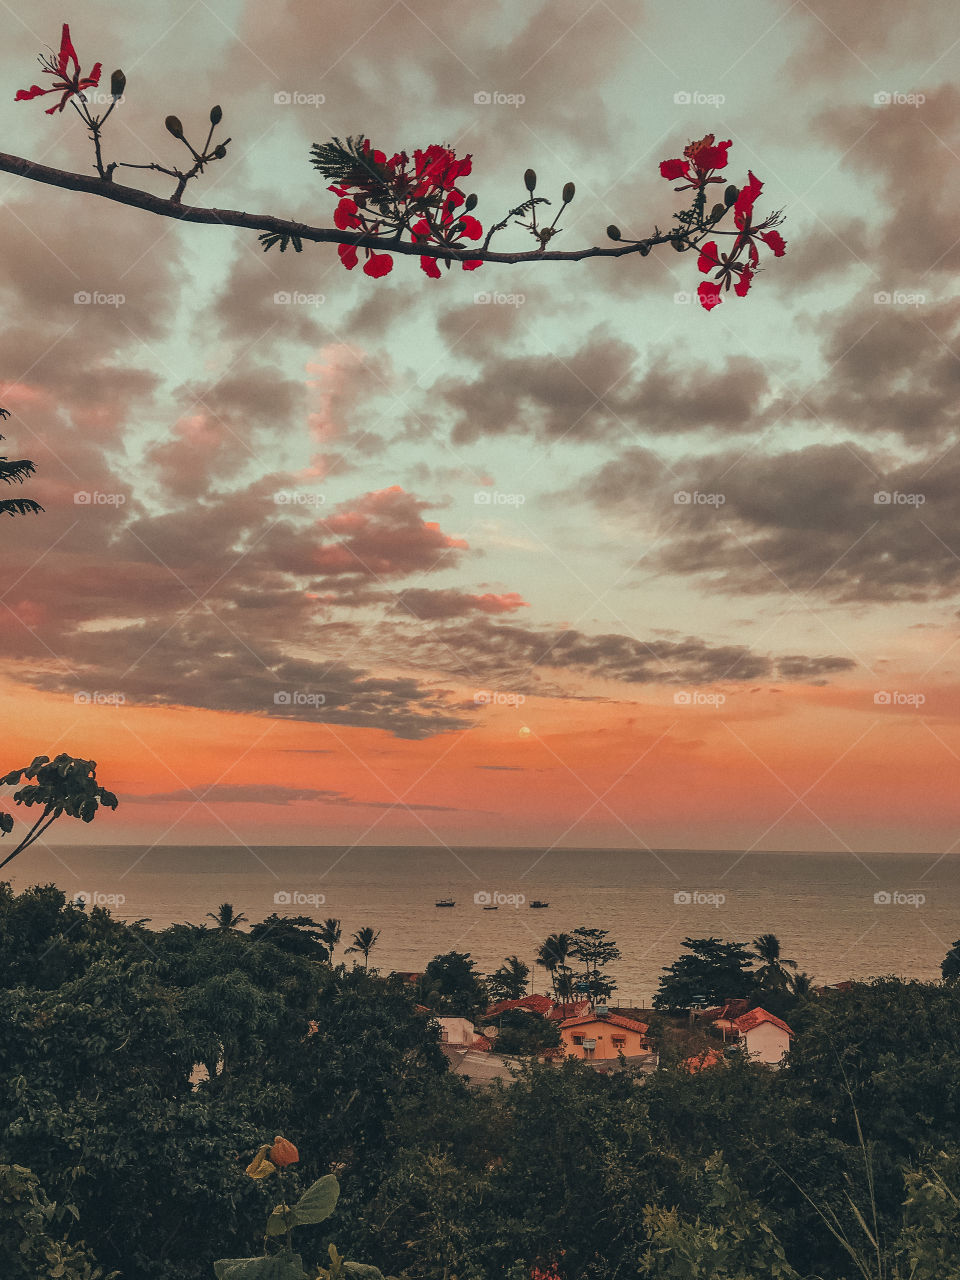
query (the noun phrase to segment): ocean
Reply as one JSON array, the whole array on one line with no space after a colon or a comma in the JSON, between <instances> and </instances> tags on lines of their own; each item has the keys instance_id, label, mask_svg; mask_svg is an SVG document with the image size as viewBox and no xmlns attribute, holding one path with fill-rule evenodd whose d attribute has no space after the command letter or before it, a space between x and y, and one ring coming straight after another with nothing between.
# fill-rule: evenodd
<instances>
[{"instance_id":1,"label":"ocean","mask_svg":"<svg viewBox=\"0 0 960 1280\"><path fill-rule=\"evenodd\" d=\"M147 917L155 930L181 921L200 922L226 900L253 922L275 912L341 919L344 939L365 924L381 931L370 965L386 970L420 971L433 955L453 949L470 953L485 973L514 953L531 966L538 946L549 934L584 926L607 929L623 955L611 969L619 988L613 1003L647 1005L663 968L679 955L684 936L714 936L748 942L762 932L778 935L784 953L819 983L888 974L925 979L939 978L942 956L960 936L960 856L721 851L403 847L256 847L34 846L1 873L17 888L53 881L71 897L81 893L127 920ZM548 988L544 970L535 970L535 991ZM453 898L454 908L437 908L441 898ZM529 907L535 898L550 904L541 910Z\"/></svg>"}]
</instances>

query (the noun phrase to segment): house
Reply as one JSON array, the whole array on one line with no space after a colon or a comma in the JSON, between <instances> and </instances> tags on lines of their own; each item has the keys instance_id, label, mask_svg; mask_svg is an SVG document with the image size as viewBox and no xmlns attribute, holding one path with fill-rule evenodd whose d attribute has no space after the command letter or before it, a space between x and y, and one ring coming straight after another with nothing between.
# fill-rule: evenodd
<instances>
[{"instance_id":1,"label":"house","mask_svg":"<svg viewBox=\"0 0 960 1280\"><path fill-rule=\"evenodd\" d=\"M790 1041L794 1034L789 1026L779 1018L761 1008L755 1008L733 1020L733 1025L739 1037L738 1043L746 1055L757 1061L778 1067L790 1049Z\"/></svg>"},{"instance_id":2,"label":"house","mask_svg":"<svg viewBox=\"0 0 960 1280\"><path fill-rule=\"evenodd\" d=\"M546 1017L550 1016L554 1006L554 1001L547 995L529 995L522 998L505 1000L492 1005L486 1011L485 1018L489 1020L498 1017L503 1013L516 1009L520 1009Z\"/></svg>"},{"instance_id":3,"label":"house","mask_svg":"<svg viewBox=\"0 0 960 1280\"><path fill-rule=\"evenodd\" d=\"M434 1019L441 1031L441 1044L459 1047L474 1047L478 1039L483 1040L488 1049L490 1043L483 1037L479 1036L472 1022L468 1018L442 1015Z\"/></svg>"},{"instance_id":4,"label":"house","mask_svg":"<svg viewBox=\"0 0 960 1280\"><path fill-rule=\"evenodd\" d=\"M591 1012L564 1021L559 1025L565 1056L588 1060L617 1059L621 1053L627 1057L639 1057L652 1053L646 1041L647 1024L613 1013Z\"/></svg>"},{"instance_id":5,"label":"house","mask_svg":"<svg viewBox=\"0 0 960 1280\"><path fill-rule=\"evenodd\" d=\"M724 1055L720 1049L710 1048L700 1053L686 1059L681 1063L681 1068L693 1075L705 1069L716 1065L724 1060Z\"/></svg>"}]
</instances>

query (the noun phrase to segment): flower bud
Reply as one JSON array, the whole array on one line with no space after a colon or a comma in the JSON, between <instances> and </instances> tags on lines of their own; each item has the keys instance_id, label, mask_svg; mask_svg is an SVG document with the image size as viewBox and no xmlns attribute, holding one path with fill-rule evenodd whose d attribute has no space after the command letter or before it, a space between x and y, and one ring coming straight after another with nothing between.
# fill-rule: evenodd
<instances>
[{"instance_id":1,"label":"flower bud","mask_svg":"<svg viewBox=\"0 0 960 1280\"><path fill-rule=\"evenodd\" d=\"M567 182L563 188L562 194L563 204L569 204L573 200L575 193L575 184L572 182Z\"/></svg>"},{"instance_id":2,"label":"flower bud","mask_svg":"<svg viewBox=\"0 0 960 1280\"><path fill-rule=\"evenodd\" d=\"M607 235L611 240L618 241L621 239L621 234L619 228L612 224L607 227Z\"/></svg>"},{"instance_id":3,"label":"flower bud","mask_svg":"<svg viewBox=\"0 0 960 1280\"><path fill-rule=\"evenodd\" d=\"M291 1164L299 1162L299 1153L295 1145L281 1136L277 1135L269 1152L270 1159L276 1167L281 1168Z\"/></svg>"},{"instance_id":4,"label":"flower bud","mask_svg":"<svg viewBox=\"0 0 960 1280\"><path fill-rule=\"evenodd\" d=\"M245 1171L248 1176L255 1180L260 1180L275 1172L275 1166L266 1157L270 1149L268 1145L262 1145L251 1162L247 1167Z\"/></svg>"},{"instance_id":5,"label":"flower bud","mask_svg":"<svg viewBox=\"0 0 960 1280\"><path fill-rule=\"evenodd\" d=\"M226 147L222 144L218 144L215 148L213 153L216 158L221 159L225 158L226 154Z\"/></svg>"},{"instance_id":6,"label":"flower bud","mask_svg":"<svg viewBox=\"0 0 960 1280\"><path fill-rule=\"evenodd\" d=\"M218 125L222 119L222 109L218 104L210 110L210 123L214 126Z\"/></svg>"},{"instance_id":7,"label":"flower bud","mask_svg":"<svg viewBox=\"0 0 960 1280\"><path fill-rule=\"evenodd\" d=\"M110 89L111 95L115 100L122 97L125 89L126 81L125 75L121 69L117 69L112 74L110 84Z\"/></svg>"},{"instance_id":8,"label":"flower bud","mask_svg":"<svg viewBox=\"0 0 960 1280\"><path fill-rule=\"evenodd\" d=\"M165 118L165 127L172 136L178 139L183 139L184 133L182 124L178 117L170 115Z\"/></svg>"},{"instance_id":9,"label":"flower bud","mask_svg":"<svg viewBox=\"0 0 960 1280\"><path fill-rule=\"evenodd\" d=\"M710 217L712 221L717 221L723 216L726 210L726 205L717 202L712 208Z\"/></svg>"},{"instance_id":10,"label":"flower bud","mask_svg":"<svg viewBox=\"0 0 960 1280\"><path fill-rule=\"evenodd\" d=\"M725 204L728 207L735 203L738 197L739 192L735 185L731 185L726 188L724 195Z\"/></svg>"},{"instance_id":11,"label":"flower bud","mask_svg":"<svg viewBox=\"0 0 960 1280\"><path fill-rule=\"evenodd\" d=\"M524 182L527 190L532 193L535 189L537 180L536 173L532 168L528 168L525 172L524 177Z\"/></svg>"},{"instance_id":12,"label":"flower bud","mask_svg":"<svg viewBox=\"0 0 960 1280\"><path fill-rule=\"evenodd\" d=\"M690 246L681 238L672 238L670 242L673 248L678 252L682 252Z\"/></svg>"},{"instance_id":13,"label":"flower bud","mask_svg":"<svg viewBox=\"0 0 960 1280\"><path fill-rule=\"evenodd\" d=\"M643 242L638 245L638 251L641 256L647 256L651 250L650 244Z\"/></svg>"},{"instance_id":14,"label":"flower bud","mask_svg":"<svg viewBox=\"0 0 960 1280\"><path fill-rule=\"evenodd\" d=\"M478 197L475 193L471 193L466 198L464 206L464 211L469 213L478 205Z\"/></svg>"}]
</instances>

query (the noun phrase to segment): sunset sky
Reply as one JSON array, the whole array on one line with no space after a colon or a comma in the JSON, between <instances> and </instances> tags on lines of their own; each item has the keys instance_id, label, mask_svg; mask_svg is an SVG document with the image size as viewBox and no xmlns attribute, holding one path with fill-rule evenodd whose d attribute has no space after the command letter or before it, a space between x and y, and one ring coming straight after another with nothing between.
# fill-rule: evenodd
<instances>
[{"instance_id":1,"label":"sunset sky","mask_svg":"<svg viewBox=\"0 0 960 1280\"><path fill-rule=\"evenodd\" d=\"M188 189L186 201L331 224L336 200L308 160L311 143L363 133L387 153L444 142L471 156L484 229L523 199L527 166L552 201L568 179L578 187L557 248L605 244L609 222L639 238L683 205L658 165L707 132L731 141L729 181L763 180L762 211L784 209L785 258L767 257L748 297L700 309L696 257L661 248L642 259L485 266L430 281L409 256L379 281L342 268L333 245L265 255L251 232L188 225L0 173L0 390L7 455L34 459L39 474L23 488L46 512L2 523L3 769L62 751L92 759L121 805L87 830L61 821L56 838L124 843L337 843L951 851L960 847L960 300L960 48L954 6L866 0L456 3L445 0L87 3L73 10L44 1L4 11L3 151L89 173L92 150L76 113L14 100L68 20L82 66L123 67L128 87L105 132L107 157L168 164L183 158L162 122L173 111L201 141L211 105L222 104L229 157ZM128 170L123 180L168 195L170 179ZM530 248L514 228L495 247Z\"/></svg>"}]
</instances>

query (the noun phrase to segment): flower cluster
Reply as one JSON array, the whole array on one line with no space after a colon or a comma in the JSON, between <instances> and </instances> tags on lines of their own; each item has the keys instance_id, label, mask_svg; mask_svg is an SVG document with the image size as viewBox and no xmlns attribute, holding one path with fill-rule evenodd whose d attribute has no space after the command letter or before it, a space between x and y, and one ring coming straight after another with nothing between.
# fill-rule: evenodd
<instances>
[{"instance_id":1,"label":"flower cluster","mask_svg":"<svg viewBox=\"0 0 960 1280\"><path fill-rule=\"evenodd\" d=\"M69 26L66 22L63 26L59 54L41 55L39 59L44 74L55 76L55 83L46 88L36 85L27 90L20 90L16 93L15 101L31 100L49 93L61 93L61 101L45 111L47 115L63 111L68 101L75 97L83 98L83 90L99 86L102 63L97 62L88 76L82 76L77 55L71 40ZM72 61L72 72L69 65Z\"/></svg>"},{"instance_id":2,"label":"flower cluster","mask_svg":"<svg viewBox=\"0 0 960 1280\"><path fill-rule=\"evenodd\" d=\"M785 255L786 243L776 228L782 217L776 212L761 221L755 221L754 205L764 186L749 170L747 182L741 189L727 187L725 203L716 205L707 219L708 223L718 221L732 203L736 231L717 233L732 235L735 241L729 254L721 252L715 239L700 245L698 268L703 274L712 274L713 278L700 283L697 292L701 305L709 312L722 301L721 293L732 288L737 296L744 297L749 290L759 262L759 242L763 242L777 258ZM707 185L726 181L717 171L727 167L730 141L715 143L714 135L710 134L684 148L684 157L663 161L660 166L661 177L674 181L682 177L686 182L674 190L694 190L703 214Z\"/></svg>"},{"instance_id":3,"label":"flower cluster","mask_svg":"<svg viewBox=\"0 0 960 1280\"><path fill-rule=\"evenodd\" d=\"M354 152L356 164L347 165L340 179L327 188L340 198L333 219L339 230L356 230L363 235L378 236L391 234L398 240L407 232L415 243L433 243L450 249L462 248L462 242L479 240L484 232L480 222L469 212L476 206L476 196L466 196L457 183L472 172L471 155L458 158L452 149L438 145L415 151L412 157L400 151L387 160L384 152L372 148L368 139L363 139ZM365 247L364 273L377 278L392 271L393 257ZM349 243L337 246L344 268L352 270L358 263L358 246ZM440 279L440 259L431 255L421 255L421 268L430 278ZM463 270L472 270L481 265L480 260L462 260Z\"/></svg>"}]
</instances>

